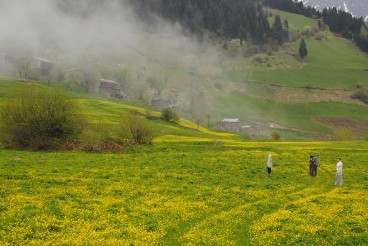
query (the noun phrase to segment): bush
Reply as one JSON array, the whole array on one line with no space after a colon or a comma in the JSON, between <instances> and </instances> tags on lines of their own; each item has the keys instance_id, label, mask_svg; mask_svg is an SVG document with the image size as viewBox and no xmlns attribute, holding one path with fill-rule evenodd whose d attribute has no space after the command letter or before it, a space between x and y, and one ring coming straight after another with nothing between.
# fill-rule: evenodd
<instances>
[{"instance_id":1,"label":"bush","mask_svg":"<svg viewBox=\"0 0 368 246\"><path fill-rule=\"evenodd\" d=\"M315 40L321 41L322 39L323 41L323 35L320 33L319 33L315 35Z\"/></svg>"},{"instance_id":2,"label":"bush","mask_svg":"<svg viewBox=\"0 0 368 246\"><path fill-rule=\"evenodd\" d=\"M355 134L353 129L345 127L341 127L335 130L334 139L337 141L348 141L356 139L356 134Z\"/></svg>"},{"instance_id":3,"label":"bush","mask_svg":"<svg viewBox=\"0 0 368 246\"><path fill-rule=\"evenodd\" d=\"M127 141L128 144L152 144L154 137L153 131L151 129L143 119L142 117L138 116L130 116L130 117L126 119L123 123L123 127L122 128L123 132L123 136Z\"/></svg>"},{"instance_id":4,"label":"bush","mask_svg":"<svg viewBox=\"0 0 368 246\"><path fill-rule=\"evenodd\" d=\"M256 56L258 57L255 57L251 60L255 63L261 63L259 64L263 63L266 63L266 59L265 58L261 56Z\"/></svg>"},{"instance_id":5,"label":"bush","mask_svg":"<svg viewBox=\"0 0 368 246\"><path fill-rule=\"evenodd\" d=\"M358 91L354 93L351 97L353 99L357 99L361 101L366 104L368 104L368 93L367 93L363 91Z\"/></svg>"},{"instance_id":6,"label":"bush","mask_svg":"<svg viewBox=\"0 0 368 246\"><path fill-rule=\"evenodd\" d=\"M117 143L113 141L103 141L105 142L100 142L90 143L92 142L85 143L80 146L80 150L81 149L87 152L96 153L109 152L118 153L125 152L127 148L124 146Z\"/></svg>"},{"instance_id":7,"label":"bush","mask_svg":"<svg viewBox=\"0 0 368 246\"><path fill-rule=\"evenodd\" d=\"M63 141L70 139L76 138L82 130L83 123L83 119L76 104L68 98L63 90L59 89L55 89L27 88L6 99L0 110L0 117L1 121L0 130L0 139L6 148L15 149L43 150L46 149L55 149L59 148Z\"/></svg>"},{"instance_id":8,"label":"bush","mask_svg":"<svg viewBox=\"0 0 368 246\"><path fill-rule=\"evenodd\" d=\"M272 140L277 141L281 139L281 134L280 133L276 131L273 131L272 130L271 135Z\"/></svg>"},{"instance_id":9,"label":"bush","mask_svg":"<svg viewBox=\"0 0 368 246\"><path fill-rule=\"evenodd\" d=\"M179 116L169 108L166 108L162 110L162 118L167 121L172 122L178 122L179 120Z\"/></svg>"}]
</instances>

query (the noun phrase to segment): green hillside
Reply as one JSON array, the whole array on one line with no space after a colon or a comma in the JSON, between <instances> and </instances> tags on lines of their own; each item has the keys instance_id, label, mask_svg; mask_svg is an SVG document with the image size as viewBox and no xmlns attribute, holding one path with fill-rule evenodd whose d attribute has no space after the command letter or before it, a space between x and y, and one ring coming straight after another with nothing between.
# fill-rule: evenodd
<instances>
[{"instance_id":1,"label":"green hillside","mask_svg":"<svg viewBox=\"0 0 368 246\"><path fill-rule=\"evenodd\" d=\"M166 33L145 32L139 33L139 47L126 47L112 51L103 48L85 51L87 57L100 57L91 69L96 78L116 79L128 97L120 103L146 108L150 99L157 98L173 101L181 117L198 123L204 127L208 127L208 115L214 130L222 130L216 127L217 122L225 118L239 118L244 125L250 125L255 128L266 128L273 123L282 127L275 129L268 129L262 136L254 136L246 132L240 133L248 139L269 140L271 131L280 131L283 140L307 140L330 139L341 126L351 128L355 135L363 139L367 137L368 127L367 105L350 97L358 90L366 91L368 87L368 55L358 50L350 41L334 35L327 30L317 30L317 20L279 11L267 9L273 16L268 18L271 25L275 15L280 15L282 20L288 20L291 40L298 37L295 41L286 43L272 51L268 44L264 45L267 52L260 51L252 56L243 56L241 51L254 48L249 42L235 52L223 48L225 41L230 44L231 40L222 39L209 34L199 43L195 38L179 34L174 27ZM104 117L106 121L117 122L119 109L104 102L91 102L87 99L106 100L102 94L87 94L75 85L85 80L72 72L61 73L71 67L64 61L76 59L65 54L65 60L59 59L55 64L55 71L62 74L60 81L53 76L50 82L51 86L60 86L66 88L75 99L85 98L81 102L88 112L97 111L93 115L89 115L90 119L97 121ZM305 37L308 51L308 55L303 61L298 58L299 34L307 30L311 31ZM0 92L5 96L10 84L3 84ZM134 109L144 114L145 109ZM38 81L44 85L48 82Z\"/></svg>"},{"instance_id":2,"label":"green hillside","mask_svg":"<svg viewBox=\"0 0 368 246\"><path fill-rule=\"evenodd\" d=\"M180 119L178 123L167 122L161 119L161 112L150 110L149 114L156 117L152 120L147 120L147 109L126 104L116 101L101 99L96 99L86 93L73 91L69 93L74 97L72 100L76 100L79 107L80 107L82 115L84 115L88 123L97 126L97 131L101 131L93 134L97 138L105 138L111 136L116 136L121 131L123 120L133 114L139 116L151 126L157 139L163 139L170 138L172 136L207 138L215 140L218 138L223 139L240 139L240 137L234 134L217 132L209 130L183 118ZM20 82L3 76L0 80L0 98L5 99L13 93L22 88L45 86L40 84Z\"/></svg>"},{"instance_id":3,"label":"green hillside","mask_svg":"<svg viewBox=\"0 0 368 246\"><path fill-rule=\"evenodd\" d=\"M225 95L218 95L215 116L222 112L226 112L226 116L238 117L245 121L276 122L290 128L328 133L332 133L339 127L350 127L354 128L358 125L363 125L365 130L361 132L365 137L368 127L367 106L355 100L351 99L351 95L360 88L367 88L368 84L368 55L358 50L352 42L332 34L326 30L305 38L307 44L308 54L304 62L297 58L300 40L286 44L271 55L258 54L249 58L240 58L230 59L225 63L228 78L238 87ZM282 20L288 20L291 33L311 29L317 26L317 21L306 17L275 10L269 10L275 15L280 15ZM352 120L350 125L339 124L339 119L347 119ZM326 125L326 121L321 122L319 117L327 117L332 124ZM318 137L311 134L311 139Z\"/></svg>"},{"instance_id":4,"label":"green hillside","mask_svg":"<svg viewBox=\"0 0 368 246\"><path fill-rule=\"evenodd\" d=\"M368 59L367 54L362 53L348 41L342 38L336 37L329 33L326 40L316 40L313 38L306 39L308 50L308 55L304 63L295 62L297 67L278 67L276 63L277 69L254 69L253 75L255 80L264 83L273 83L285 86L298 86L300 87L310 85L316 87L320 87L330 89L345 89L350 90L355 89L356 85L368 85L367 77L368 73L367 69ZM299 42L295 42L290 45L294 50L298 49Z\"/></svg>"}]
</instances>

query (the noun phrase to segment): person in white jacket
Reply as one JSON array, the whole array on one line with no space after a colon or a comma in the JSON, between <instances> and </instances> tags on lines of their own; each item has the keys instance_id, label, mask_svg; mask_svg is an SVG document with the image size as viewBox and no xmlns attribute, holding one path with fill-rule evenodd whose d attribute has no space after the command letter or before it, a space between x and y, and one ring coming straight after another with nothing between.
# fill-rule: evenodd
<instances>
[{"instance_id":1,"label":"person in white jacket","mask_svg":"<svg viewBox=\"0 0 368 246\"><path fill-rule=\"evenodd\" d=\"M342 171L343 165L343 164L340 157L339 159L338 157L336 167L336 177L334 185L337 186L335 185L340 185L340 187L343 183Z\"/></svg>"},{"instance_id":2,"label":"person in white jacket","mask_svg":"<svg viewBox=\"0 0 368 246\"><path fill-rule=\"evenodd\" d=\"M268 155L267 164L267 175L270 176L272 167L272 155L270 154Z\"/></svg>"}]
</instances>

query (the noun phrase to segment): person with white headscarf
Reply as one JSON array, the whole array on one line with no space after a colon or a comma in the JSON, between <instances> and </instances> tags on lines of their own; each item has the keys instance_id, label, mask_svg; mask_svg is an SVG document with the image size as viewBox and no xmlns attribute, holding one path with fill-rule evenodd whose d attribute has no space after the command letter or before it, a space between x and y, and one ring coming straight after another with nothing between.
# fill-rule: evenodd
<instances>
[{"instance_id":1,"label":"person with white headscarf","mask_svg":"<svg viewBox=\"0 0 368 246\"><path fill-rule=\"evenodd\" d=\"M270 154L268 155L267 164L267 176L270 176L272 167L272 155Z\"/></svg>"},{"instance_id":2,"label":"person with white headscarf","mask_svg":"<svg viewBox=\"0 0 368 246\"><path fill-rule=\"evenodd\" d=\"M343 183L343 181L342 172L343 164L340 157L339 159L338 157L336 167L336 176L334 185L337 186L335 185L340 185L340 187Z\"/></svg>"}]
</instances>

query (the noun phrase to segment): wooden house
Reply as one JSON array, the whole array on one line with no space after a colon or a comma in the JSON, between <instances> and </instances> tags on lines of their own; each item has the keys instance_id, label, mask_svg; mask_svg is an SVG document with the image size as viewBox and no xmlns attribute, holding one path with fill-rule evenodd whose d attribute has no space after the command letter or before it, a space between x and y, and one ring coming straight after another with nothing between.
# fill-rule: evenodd
<instances>
[{"instance_id":1,"label":"wooden house","mask_svg":"<svg viewBox=\"0 0 368 246\"><path fill-rule=\"evenodd\" d=\"M47 59L39 57L34 57L32 63L32 67L37 71L39 75L44 76L48 76L53 67L54 63L51 61Z\"/></svg>"},{"instance_id":2,"label":"wooden house","mask_svg":"<svg viewBox=\"0 0 368 246\"><path fill-rule=\"evenodd\" d=\"M221 127L224 130L234 132L239 132L241 127L241 121L237 118L231 119L227 118L229 119L224 119L218 122L217 121L217 125Z\"/></svg>"},{"instance_id":3,"label":"wooden house","mask_svg":"<svg viewBox=\"0 0 368 246\"><path fill-rule=\"evenodd\" d=\"M165 108L171 108L171 110L174 106L173 102L171 101L160 99L156 99L158 100L152 100L149 102L149 106L155 109L160 110L164 109Z\"/></svg>"},{"instance_id":4,"label":"wooden house","mask_svg":"<svg viewBox=\"0 0 368 246\"><path fill-rule=\"evenodd\" d=\"M120 85L116 82L112 80L100 79L99 82L98 90L99 92L104 94L109 97L113 98L122 99L126 97L125 94L122 89L117 86Z\"/></svg>"}]
</instances>

